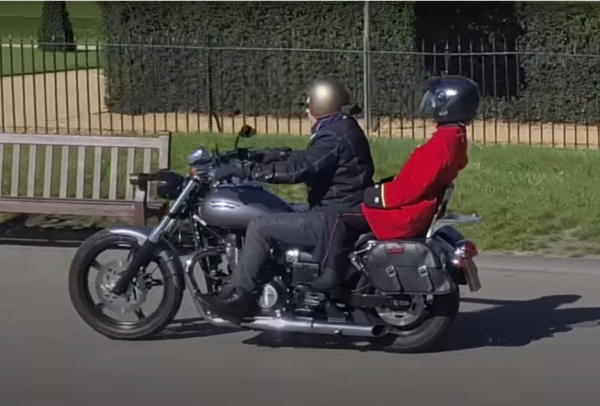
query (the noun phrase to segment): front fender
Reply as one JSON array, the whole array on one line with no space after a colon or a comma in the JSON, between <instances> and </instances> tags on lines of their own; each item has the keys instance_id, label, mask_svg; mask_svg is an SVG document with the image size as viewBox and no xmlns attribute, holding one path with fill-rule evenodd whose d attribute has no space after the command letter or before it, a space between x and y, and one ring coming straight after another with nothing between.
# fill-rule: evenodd
<instances>
[{"instance_id":1,"label":"front fender","mask_svg":"<svg viewBox=\"0 0 600 406\"><path fill-rule=\"evenodd\" d=\"M169 240L162 238L158 246L159 250L158 255L164 260L167 265L169 270L169 274L173 279L177 287L181 289L185 289L184 270L182 265L180 256L177 249ZM118 235L135 238L140 246L141 246L145 243L153 229L149 227L115 226L105 230L108 234Z\"/></svg>"}]
</instances>

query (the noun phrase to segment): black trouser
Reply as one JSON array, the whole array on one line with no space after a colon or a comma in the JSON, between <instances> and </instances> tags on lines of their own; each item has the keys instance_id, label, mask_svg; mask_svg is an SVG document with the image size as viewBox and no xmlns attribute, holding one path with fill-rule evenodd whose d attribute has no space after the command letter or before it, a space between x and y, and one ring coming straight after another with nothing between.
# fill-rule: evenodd
<instances>
[{"instance_id":1,"label":"black trouser","mask_svg":"<svg viewBox=\"0 0 600 406\"><path fill-rule=\"evenodd\" d=\"M323 262L324 266L340 272L345 272L349 265L349 259L348 257L360 235L371 231L370 227L363 214L360 207L360 205L341 214L337 215L331 228Z\"/></svg>"},{"instance_id":2,"label":"black trouser","mask_svg":"<svg viewBox=\"0 0 600 406\"><path fill-rule=\"evenodd\" d=\"M232 277L232 285L249 291L253 291L262 269L266 264L271 246L275 240L292 247L313 249L324 237L325 214L320 211L310 211L302 213L282 213L259 217L254 219L250 222L247 230L242 253Z\"/></svg>"}]
</instances>

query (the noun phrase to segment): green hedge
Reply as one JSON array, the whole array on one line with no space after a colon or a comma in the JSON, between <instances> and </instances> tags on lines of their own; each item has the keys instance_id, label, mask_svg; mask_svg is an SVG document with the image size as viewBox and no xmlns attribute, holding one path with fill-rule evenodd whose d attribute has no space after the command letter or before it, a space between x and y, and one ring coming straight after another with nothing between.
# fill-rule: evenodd
<instances>
[{"instance_id":1,"label":"green hedge","mask_svg":"<svg viewBox=\"0 0 600 406\"><path fill-rule=\"evenodd\" d=\"M536 120L562 122L600 122L600 49L600 4L589 2L557 2L537 3L523 2L518 4L518 14L524 33L521 39L520 49L537 53L521 57L521 65L525 71L524 84L520 99L515 107L522 117Z\"/></svg>"},{"instance_id":2,"label":"green hedge","mask_svg":"<svg viewBox=\"0 0 600 406\"><path fill-rule=\"evenodd\" d=\"M335 75L347 82L357 103L363 104L363 2L284 3L278 2L100 2L105 31L111 44L126 43L139 45L109 46L107 54L107 105L111 111L128 114L171 112L216 112L222 114L257 114L293 115L302 113L305 85L318 76ZM525 2L497 3L491 15L488 6L458 5L454 13L437 7L445 18L429 11L429 6L421 5L416 16L413 2L371 2L372 87L375 113L412 116L428 76L441 73L444 58L411 54L423 40L429 50L435 44L440 53L449 39L451 52L513 51L516 42L522 55L474 55L449 58L450 72L472 75L485 92L481 113L489 117L558 122L600 122L600 57L566 55L572 53L600 55L600 4L568 2L536 4ZM459 50L455 36L463 37ZM509 36L506 50L503 36ZM342 52L329 52L324 50L346 50Z\"/></svg>"},{"instance_id":3,"label":"green hedge","mask_svg":"<svg viewBox=\"0 0 600 406\"><path fill-rule=\"evenodd\" d=\"M285 115L302 113L306 84L317 77L333 75L345 81L350 88L356 101L362 105L363 77L362 39L363 35L363 2L284 3L276 2L130 2L101 2L104 28L110 43L144 43L139 46L109 46L107 54L107 104L112 111L129 114L182 111ZM375 54L372 59L373 85L378 93L396 96L374 107L382 113L413 112L414 91L420 92L421 83L415 83L419 60L416 56L401 57L385 54ZM372 7L373 46L376 51L414 50L414 19L413 4L408 2L373 2ZM319 48L324 51L306 51ZM327 52L333 49L345 52Z\"/></svg>"},{"instance_id":4,"label":"green hedge","mask_svg":"<svg viewBox=\"0 0 600 406\"><path fill-rule=\"evenodd\" d=\"M40 24L38 38L40 44L40 48L46 51L57 51L62 52L69 51L71 52L76 50L74 32L65 1L46 1L43 5L40 20Z\"/></svg>"}]
</instances>

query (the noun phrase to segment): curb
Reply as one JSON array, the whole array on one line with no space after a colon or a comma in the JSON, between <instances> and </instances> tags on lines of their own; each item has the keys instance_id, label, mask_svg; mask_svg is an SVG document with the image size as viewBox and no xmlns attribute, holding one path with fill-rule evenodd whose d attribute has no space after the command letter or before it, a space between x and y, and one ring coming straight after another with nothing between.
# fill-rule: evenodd
<instances>
[{"instance_id":1,"label":"curb","mask_svg":"<svg viewBox=\"0 0 600 406\"><path fill-rule=\"evenodd\" d=\"M595 256L572 258L542 255L522 254L514 254L495 252L483 252L475 259L479 268L492 271L517 272L539 272L548 273L579 274L600 275L600 257Z\"/></svg>"}]
</instances>

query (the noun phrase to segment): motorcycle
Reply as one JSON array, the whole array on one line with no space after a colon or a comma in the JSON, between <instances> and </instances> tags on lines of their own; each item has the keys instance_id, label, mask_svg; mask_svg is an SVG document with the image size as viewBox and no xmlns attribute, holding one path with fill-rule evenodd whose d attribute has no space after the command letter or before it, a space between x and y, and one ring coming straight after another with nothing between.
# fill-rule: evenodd
<instances>
[{"instance_id":1,"label":"motorcycle","mask_svg":"<svg viewBox=\"0 0 600 406\"><path fill-rule=\"evenodd\" d=\"M189 290L198 312L209 323L219 326L230 326L228 322L207 312L196 298L200 292L219 295L236 264L244 244L245 231L250 220L257 216L302 210L299 206L286 202L256 182L237 179L215 180L215 171L220 165L250 162L259 158L264 151L238 148L239 140L256 134L250 126L243 126L231 151L219 152L218 148L211 153L202 146L188 155L189 175L185 177L170 170L130 175L130 184L156 183L158 197L172 201L169 211L154 228L116 226L98 232L83 243L74 256L69 273L69 291L72 304L85 323L99 333L111 339L130 340L146 339L159 333L172 322L179 310L185 289ZM460 310L459 286L467 286L472 293L482 288L474 258L478 255L476 246L453 227L458 224L475 223L481 219L477 216L449 214L447 210L455 187L450 184L439 201L438 209L426 234L410 240L378 241L371 232L360 236L350 257L351 269L347 270L345 293L334 298L305 289L304 285L320 276L320 265L313 259L310 247L276 245L272 247L269 263L256 295L258 307L255 316L245 319L240 328L253 330L363 337L390 351L411 353L429 350L448 330ZM190 257L183 265L177 238L178 225L189 220L193 242ZM102 265L97 262L98 254L114 248L128 250L128 260ZM162 286L165 290L157 310L148 316L141 309L150 291ZM121 314L134 314L137 320L126 322L112 319L102 313L105 308ZM99 271L92 289L84 284L93 267ZM155 280L149 267L155 264L163 280ZM93 291L99 298L100 304L91 300Z\"/></svg>"}]
</instances>

